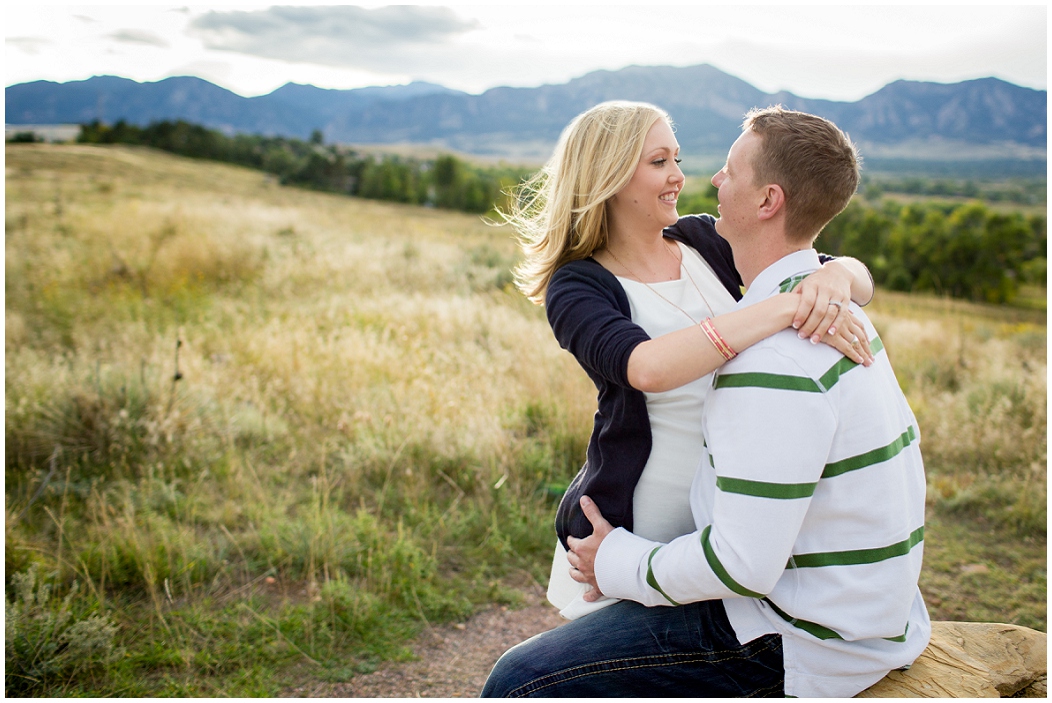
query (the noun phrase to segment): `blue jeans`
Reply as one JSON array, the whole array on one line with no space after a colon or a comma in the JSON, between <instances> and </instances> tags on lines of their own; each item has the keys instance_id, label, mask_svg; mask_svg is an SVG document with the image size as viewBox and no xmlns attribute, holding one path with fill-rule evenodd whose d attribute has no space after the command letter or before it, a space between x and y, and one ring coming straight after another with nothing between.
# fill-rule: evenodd
<instances>
[{"instance_id":1,"label":"blue jeans","mask_svg":"<svg viewBox=\"0 0 1052 703\"><path fill-rule=\"evenodd\" d=\"M536 636L508 650L495 665L482 692L482 697L575 697L684 696L707 697L784 697L784 677L781 636L765 635L744 646L739 644L721 601L713 600L672 607L647 607L625 600Z\"/></svg>"}]
</instances>

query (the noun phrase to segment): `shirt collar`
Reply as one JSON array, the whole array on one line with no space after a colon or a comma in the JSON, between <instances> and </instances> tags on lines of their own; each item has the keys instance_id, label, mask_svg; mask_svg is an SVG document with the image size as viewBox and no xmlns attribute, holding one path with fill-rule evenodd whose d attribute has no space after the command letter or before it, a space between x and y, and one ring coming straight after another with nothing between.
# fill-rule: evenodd
<instances>
[{"instance_id":1,"label":"shirt collar","mask_svg":"<svg viewBox=\"0 0 1052 703\"><path fill-rule=\"evenodd\" d=\"M806 249L789 254L770 265L757 276L740 301L740 307L751 305L761 301L783 291L782 284L789 284L789 290L796 286L793 277L810 274L821 267L817 252L813 249Z\"/></svg>"}]
</instances>

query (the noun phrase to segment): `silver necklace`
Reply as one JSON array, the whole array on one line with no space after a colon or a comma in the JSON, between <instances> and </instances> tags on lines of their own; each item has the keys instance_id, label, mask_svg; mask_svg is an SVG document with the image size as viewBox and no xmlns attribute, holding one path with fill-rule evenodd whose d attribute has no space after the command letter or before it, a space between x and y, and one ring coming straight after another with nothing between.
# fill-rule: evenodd
<instances>
[{"instance_id":1,"label":"silver necklace","mask_svg":"<svg viewBox=\"0 0 1052 703\"><path fill-rule=\"evenodd\" d=\"M694 324L700 324L701 320L696 320L681 307L662 294L639 276L630 268L620 260L608 246L607 250L613 259L635 279L657 296L671 306L679 311L684 315ZM663 237L662 242L669 254L677 263L690 281L696 291L709 311L709 316L713 316L713 310L711 306L690 273L688 268L683 265L682 259L674 254Z\"/></svg>"}]
</instances>

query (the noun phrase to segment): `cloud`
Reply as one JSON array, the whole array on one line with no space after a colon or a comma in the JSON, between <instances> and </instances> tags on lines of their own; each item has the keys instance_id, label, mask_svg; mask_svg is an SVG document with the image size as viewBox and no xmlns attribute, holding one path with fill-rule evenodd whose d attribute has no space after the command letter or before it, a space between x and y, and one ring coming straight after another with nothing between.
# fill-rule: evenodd
<instances>
[{"instance_id":1,"label":"cloud","mask_svg":"<svg viewBox=\"0 0 1052 703\"><path fill-rule=\"evenodd\" d=\"M296 7L282 6L259 11L211 11L191 21L190 31L203 39L208 48L235 52L291 62L392 71L410 69L451 43L454 38L479 27L477 21L461 19L449 8L434 6L386 6L373 9L350 6Z\"/></svg>"},{"instance_id":2,"label":"cloud","mask_svg":"<svg viewBox=\"0 0 1052 703\"><path fill-rule=\"evenodd\" d=\"M39 53L42 48L52 43L52 41L48 39L40 37L9 37L5 39L5 44L11 45L18 49L24 53L34 55Z\"/></svg>"},{"instance_id":3,"label":"cloud","mask_svg":"<svg viewBox=\"0 0 1052 703\"><path fill-rule=\"evenodd\" d=\"M157 35L147 31L131 29L122 29L108 35L110 38L122 43L141 44L166 48L170 46L166 41Z\"/></svg>"}]
</instances>

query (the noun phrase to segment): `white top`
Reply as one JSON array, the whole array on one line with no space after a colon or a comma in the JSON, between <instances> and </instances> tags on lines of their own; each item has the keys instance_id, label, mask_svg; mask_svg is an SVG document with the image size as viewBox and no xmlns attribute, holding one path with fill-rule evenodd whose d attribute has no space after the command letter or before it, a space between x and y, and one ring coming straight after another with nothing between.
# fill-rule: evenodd
<instances>
[{"instance_id":1,"label":"white top","mask_svg":"<svg viewBox=\"0 0 1052 703\"><path fill-rule=\"evenodd\" d=\"M689 501L689 491L703 447L701 420L703 405L713 377L709 374L696 381L666 392L645 393L652 434L652 450L633 495L634 533L664 543L695 529ZM682 261L679 280L646 284L631 279L618 277L629 299L632 320L654 338L670 333L732 310L736 302L719 281L711 268L694 249L678 242ZM614 603L617 599L608 599L595 604L586 603L582 597L588 587L573 580L569 575L569 563L561 543L557 542L547 596L565 618L572 619Z\"/></svg>"},{"instance_id":2,"label":"white top","mask_svg":"<svg viewBox=\"0 0 1052 703\"><path fill-rule=\"evenodd\" d=\"M859 693L893 669L909 664L924 650L930 635L930 622L917 586L923 551L925 482L916 423L873 326L854 303L850 309L866 328L877 358L870 369L859 367L830 347L801 341L792 330L782 331L743 351L717 372L702 422L707 448L690 492L697 531L666 545L617 529L603 541L596 559L596 576L603 593L652 605L666 605L721 598L740 642L746 643L768 632L782 635L787 696L847 697ZM739 305L748 306L789 288L820 265L813 249L786 256L761 273Z\"/></svg>"}]
</instances>

